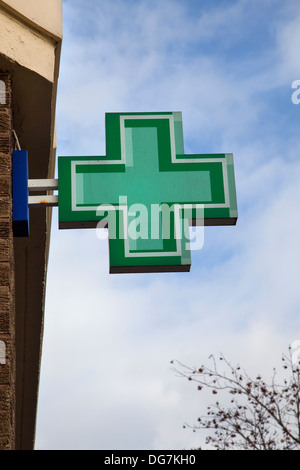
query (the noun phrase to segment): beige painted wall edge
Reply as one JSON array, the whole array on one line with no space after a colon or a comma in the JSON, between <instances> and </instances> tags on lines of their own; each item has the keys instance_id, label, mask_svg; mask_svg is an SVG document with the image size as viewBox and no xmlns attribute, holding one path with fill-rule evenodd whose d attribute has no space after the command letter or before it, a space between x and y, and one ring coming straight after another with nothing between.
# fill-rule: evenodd
<instances>
[{"instance_id":1,"label":"beige painted wall edge","mask_svg":"<svg viewBox=\"0 0 300 470\"><path fill-rule=\"evenodd\" d=\"M32 28L31 24L25 23L16 17L12 16L8 10L2 6L2 1L0 0L0 35L1 53L6 56L9 60L13 61L37 73L53 83L57 77L56 64L57 48L60 49L61 39L56 41Z\"/></svg>"},{"instance_id":2,"label":"beige painted wall edge","mask_svg":"<svg viewBox=\"0 0 300 470\"><path fill-rule=\"evenodd\" d=\"M63 25L62 27L63 20L62 9L62 0L0 0L0 5L2 6L12 13L21 20L36 27L41 32L53 38L54 40L59 41L62 37Z\"/></svg>"}]
</instances>

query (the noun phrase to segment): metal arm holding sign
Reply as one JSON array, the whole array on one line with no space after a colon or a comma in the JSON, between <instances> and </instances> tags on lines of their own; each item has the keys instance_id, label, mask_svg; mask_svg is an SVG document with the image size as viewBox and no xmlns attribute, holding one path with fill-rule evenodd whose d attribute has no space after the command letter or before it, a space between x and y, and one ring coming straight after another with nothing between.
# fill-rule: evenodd
<instances>
[{"instance_id":1,"label":"metal arm holding sign","mask_svg":"<svg viewBox=\"0 0 300 470\"><path fill-rule=\"evenodd\" d=\"M28 181L28 188L29 192L46 192L51 191L58 190L58 179L32 179ZM28 203L29 207L34 207L42 205L49 207L54 207L58 206L58 195L30 196L29 194Z\"/></svg>"},{"instance_id":2,"label":"metal arm holding sign","mask_svg":"<svg viewBox=\"0 0 300 470\"><path fill-rule=\"evenodd\" d=\"M59 229L104 227L109 228L110 273L189 271L191 264L191 247L189 232L189 225L235 225L237 220L237 208L234 171L232 154L188 155L184 154L182 120L181 113L106 113L106 155L97 157L58 157L58 180L27 180L27 207L40 206L59 206ZM28 195L32 192L45 192L58 190L58 195ZM24 190L24 173L23 178L23 194Z\"/></svg>"}]
</instances>

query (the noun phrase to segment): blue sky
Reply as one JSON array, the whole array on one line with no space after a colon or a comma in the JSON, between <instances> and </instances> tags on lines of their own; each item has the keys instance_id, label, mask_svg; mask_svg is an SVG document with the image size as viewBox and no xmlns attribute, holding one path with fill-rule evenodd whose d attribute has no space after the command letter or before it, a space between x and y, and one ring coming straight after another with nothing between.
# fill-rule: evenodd
<instances>
[{"instance_id":1,"label":"blue sky","mask_svg":"<svg viewBox=\"0 0 300 470\"><path fill-rule=\"evenodd\" d=\"M184 422L195 423L199 414L211 402L211 395L199 395L192 385L176 377L169 364L172 359L196 366L206 361L211 353L223 352L232 362L240 362L251 374L262 373L268 378L290 343L300 339L299 245L300 225L300 106L292 103L292 82L300 78L299 44L300 40L300 8L298 0L238 0L234 1L174 0L145 1L141 0L64 0L64 36L57 107L58 155L105 155L105 112L182 111L186 153L234 153L239 219L236 227L206 227L204 249L192 253L191 273L138 275L108 275L108 242L98 240L94 230L58 231L57 209L54 210L47 290L45 328L36 441L36 449L189 449L203 441L203 435L190 433L182 428Z\"/></svg>"}]
</instances>

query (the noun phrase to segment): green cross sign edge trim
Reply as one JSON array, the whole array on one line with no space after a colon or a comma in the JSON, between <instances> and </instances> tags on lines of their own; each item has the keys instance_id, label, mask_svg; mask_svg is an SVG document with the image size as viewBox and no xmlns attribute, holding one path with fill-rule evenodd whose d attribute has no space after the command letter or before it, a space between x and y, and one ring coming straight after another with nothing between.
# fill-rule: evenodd
<instances>
[{"instance_id":1,"label":"green cross sign edge trim","mask_svg":"<svg viewBox=\"0 0 300 470\"><path fill-rule=\"evenodd\" d=\"M82 228L108 228L110 263L110 273L190 271L191 263L191 252L194 248L189 237L189 225L234 225L237 221L237 208L233 158L232 154L185 155L184 151L182 117L180 112L151 113L107 113L105 118L106 130L106 156L58 157L59 205L59 229Z\"/></svg>"}]
</instances>

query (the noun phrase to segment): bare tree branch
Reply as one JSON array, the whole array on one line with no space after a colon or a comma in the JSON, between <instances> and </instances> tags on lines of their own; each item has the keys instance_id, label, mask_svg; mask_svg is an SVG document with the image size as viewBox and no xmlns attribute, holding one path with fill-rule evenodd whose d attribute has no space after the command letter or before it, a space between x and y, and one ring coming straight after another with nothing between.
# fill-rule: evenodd
<instances>
[{"instance_id":1,"label":"bare tree branch","mask_svg":"<svg viewBox=\"0 0 300 470\"><path fill-rule=\"evenodd\" d=\"M211 445L218 450L231 449L258 450L300 450L300 371L299 362L294 364L291 351L289 347L289 355L282 355L283 369L287 377L280 384L275 368L271 383L267 384L259 374L254 380L238 365L234 366L221 354L217 361L214 355L210 356L212 363L211 367L203 365L199 368L190 367L178 361L172 361L172 368L177 375L195 383L199 391L207 389L212 391L212 395L225 394L226 400L225 405L221 405L219 400L212 405L208 406L206 415L198 418L197 425L184 425L195 432L199 430L205 430L210 433L206 439L206 445Z\"/></svg>"}]
</instances>

